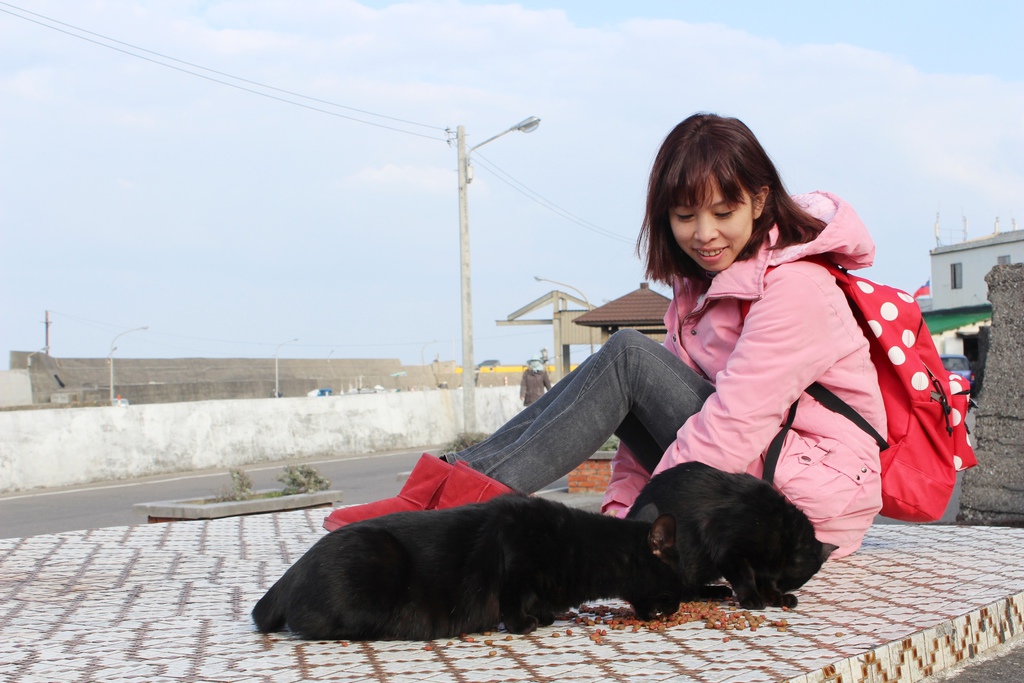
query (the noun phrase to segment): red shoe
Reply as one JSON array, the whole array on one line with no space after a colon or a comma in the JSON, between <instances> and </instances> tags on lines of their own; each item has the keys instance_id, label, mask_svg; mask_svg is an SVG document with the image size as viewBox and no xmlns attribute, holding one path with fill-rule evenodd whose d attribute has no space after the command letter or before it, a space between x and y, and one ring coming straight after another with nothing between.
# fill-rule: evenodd
<instances>
[{"instance_id":1,"label":"red shoe","mask_svg":"<svg viewBox=\"0 0 1024 683\"><path fill-rule=\"evenodd\" d=\"M424 453L417 462L409 477L396 497L365 504L339 508L330 513L324 520L323 527L331 531L351 523L402 511L415 511L429 509L440 499L446 481L456 468L439 458Z\"/></svg>"},{"instance_id":2,"label":"red shoe","mask_svg":"<svg viewBox=\"0 0 1024 683\"><path fill-rule=\"evenodd\" d=\"M351 523L396 512L451 508L466 504L486 501L500 495L513 492L511 488L473 469L460 460L454 467L445 461L424 453L412 471L404 486L396 497L370 503L336 509L324 519L323 528L331 531Z\"/></svg>"},{"instance_id":3,"label":"red shoe","mask_svg":"<svg viewBox=\"0 0 1024 683\"><path fill-rule=\"evenodd\" d=\"M486 501L497 496L513 492L511 488L475 470L462 461L457 461L446 481L437 500L431 509L441 509L454 507L466 504Z\"/></svg>"}]
</instances>

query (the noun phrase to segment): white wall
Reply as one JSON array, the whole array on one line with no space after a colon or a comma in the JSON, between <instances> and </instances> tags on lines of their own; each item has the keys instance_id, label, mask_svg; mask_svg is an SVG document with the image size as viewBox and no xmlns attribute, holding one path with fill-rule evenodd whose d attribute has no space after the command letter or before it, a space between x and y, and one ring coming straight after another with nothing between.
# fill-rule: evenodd
<instances>
[{"instance_id":1,"label":"white wall","mask_svg":"<svg viewBox=\"0 0 1024 683\"><path fill-rule=\"evenodd\" d=\"M976 239L953 245L938 247L931 251L931 293L933 310L938 310L979 305L988 302L988 288L984 278L997 263L1000 257L1006 257L1014 264L1024 262L1024 231L1014 231ZM962 288L952 289L951 268L952 263L961 263L962 272Z\"/></svg>"},{"instance_id":2,"label":"white wall","mask_svg":"<svg viewBox=\"0 0 1024 683\"><path fill-rule=\"evenodd\" d=\"M196 402L89 408L11 411L0 412L0 493L209 468L234 466L275 460L342 454L358 454L445 444L462 430L462 391L456 390L347 395L328 397ZM492 432L521 410L518 386L476 389L479 431Z\"/></svg>"},{"instance_id":3,"label":"white wall","mask_svg":"<svg viewBox=\"0 0 1024 683\"><path fill-rule=\"evenodd\" d=\"M32 389L28 370L9 370L0 372L0 406L23 406L32 404Z\"/></svg>"}]
</instances>

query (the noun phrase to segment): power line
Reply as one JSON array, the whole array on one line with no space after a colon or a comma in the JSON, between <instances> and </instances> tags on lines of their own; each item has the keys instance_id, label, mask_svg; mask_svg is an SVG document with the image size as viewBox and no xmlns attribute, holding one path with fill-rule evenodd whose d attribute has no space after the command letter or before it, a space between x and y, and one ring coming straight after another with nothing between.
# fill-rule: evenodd
<instances>
[{"instance_id":1,"label":"power line","mask_svg":"<svg viewBox=\"0 0 1024 683\"><path fill-rule=\"evenodd\" d=\"M447 141L448 128L420 123L363 110L304 95L222 72L166 55L72 25L22 8L6 2L0 4L17 11L37 17L53 24L68 27L72 32L0 7L0 11L9 15L93 44L155 64L213 82L281 102L360 123L433 140ZM200 73L139 54L130 50L135 50L233 80L302 99L399 123L426 128L446 133L446 138L441 138L358 118L295 101ZM78 34L87 34L130 49L125 49Z\"/></svg>"},{"instance_id":2,"label":"power line","mask_svg":"<svg viewBox=\"0 0 1024 683\"><path fill-rule=\"evenodd\" d=\"M622 242L632 244L634 240L603 228L573 214L548 200L514 178L478 153L473 156L474 161L494 174L497 179L505 183L531 200L562 218L578 225L591 232Z\"/></svg>"}]
</instances>

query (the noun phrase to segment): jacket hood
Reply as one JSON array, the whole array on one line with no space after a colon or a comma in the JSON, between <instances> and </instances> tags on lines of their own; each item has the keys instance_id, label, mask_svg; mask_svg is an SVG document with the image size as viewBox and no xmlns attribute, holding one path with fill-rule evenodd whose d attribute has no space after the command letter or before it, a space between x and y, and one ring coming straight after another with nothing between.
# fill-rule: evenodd
<instances>
[{"instance_id":1,"label":"jacket hood","mask_svg":"<svg viewBox=\"0 0 1024 683\"><path fill-rule=\"evenodd\" d=\"M826 226L813 241L769 252L767 265L773 266L819 255L828 255L830 260L847 269L852 270L869 267L874 262L875 246L866 227L851 206L839 197L825 191L792 196L793 200L809 214L825 222ZM770 237L772 244L777 240L777 229L773 228Z\"/></svg>"}]
</instances>

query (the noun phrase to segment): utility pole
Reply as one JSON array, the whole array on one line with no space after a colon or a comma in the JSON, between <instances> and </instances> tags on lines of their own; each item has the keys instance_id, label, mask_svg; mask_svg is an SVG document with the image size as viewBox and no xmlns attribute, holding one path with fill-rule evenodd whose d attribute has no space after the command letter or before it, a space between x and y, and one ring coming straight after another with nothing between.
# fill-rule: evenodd
<instances>
[{"instance_id":1,"label":"utility pole","mask_svg":"<svg viewBox=\"0 0 1024 683\"><path fill-rule=\"evenodd\" d=\"M50 322L49 310L44 310L45 316L44 324L45 334L45 344L43 348L45 355L50 356L50 334L49 336L51 321Z\"/></svg>"}]
</instances>

